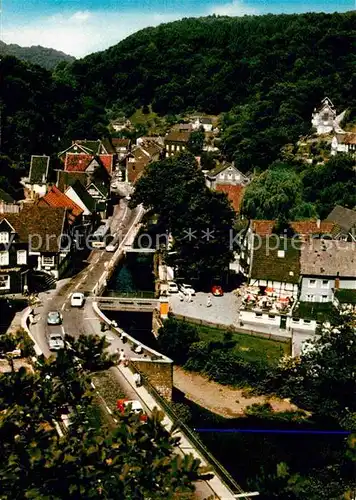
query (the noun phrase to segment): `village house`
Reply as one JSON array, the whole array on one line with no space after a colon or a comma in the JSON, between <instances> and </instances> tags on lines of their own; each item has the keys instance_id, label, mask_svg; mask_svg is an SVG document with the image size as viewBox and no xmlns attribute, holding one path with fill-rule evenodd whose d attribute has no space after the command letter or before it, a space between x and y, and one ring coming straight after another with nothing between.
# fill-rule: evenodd
<instances>
[{"instance_id":1,"label":"village house","mask_svg":"<svg viewBox=\"0 0 356 500\"><path fill-rule=\"evenodd\" d=\"M356 133L346 133L340 134L335 134L332 140L331 145L331 155L334 156L339 153L346 153L356 155Z\"/></svg>"},{"instance_id":2,"label":"village house","mask_svg":"<svg viewBox=\"0 0 356 500\"><path fill-rule=\"evenodd\" d=\"M356 290L356 243L334 240L323 240L312 240L301 247L301 277L302 275L300 298L300 302L329 302L333 301L335 290Z\"/></svg>"},{"instance_id":3,"label":"village house","mask_svg":"<svg viewBox=\"0 0 356 500\"><path fill-rule=\"evenodd\" d=\"M0 188L0 214L5 213L18 213L20 209L20 205L12 198L13 197Z\"/></svg>"},{"instance_id":4,"label":"village house","mask_svg":"<svg viewBox=\"0 0 356 500\"><path fill-rule=\"evenodd\" d=\"M250 177L244 174L237 169L233 163L224 162L224 163L219 164L212 170L206 173L206 185L211 189L216 189L217 185L222 185L247 186L251 180Z\"/></svg>"},{"instance_id":5,"label":"village house","mask_svg":"<svg viewBox=\"0 0 356 500\"><path fill-rule=\"evenodd\" d=\"M96 210L96 202L92 196L88 192L79 180L77 180L72 185L68 186L64 193L68 198L72 200L74 204L81 208L83 210L82 215L82 221L83 229L85 234L89 234L93 228L97 225L98 220Z\"/></svg>"},{"instance_id":6,"label":"village house","mask_svg":"<svg viewBox=\"0 0 356 500\"><path fill-rule=\"evenodd\" d=\"M334 239L340 239L352 241L356 241L356 210L352 210L341 206L337 204L332 211L331 211L326 220L334 224L334 228L332 234Z\"/></svg>"},{"instance_id":7,"label":"village house","mask_svg":"<svg viewBox=\"0 0 356 500\"><path fill-rule=\"evenodd\" d=\"M321 102L321 104L318 109L315 108L313 113L311 122L313 127L316 131L317 135L327 134L332 132L339 133L344 133L340 126L340 122L341 123L345 115L345 111L338 115L334 106L330 99L326 96Z\"/></svg>"},{"instance_id":8,"label":"village house","mask_svg":"<svg viewBox=\"0 0 356 500\"><path fill-rule=\"evenodd\" d=\"M33 200L40 196L44 196L47 190L48 175L49 169L50 157L45 155L40 156L38 155L32 155L31 157L30 168L28 177L22 178L21 183L24 187L24 193L26 198Z\"/></svg>"},{"instance_id":9,"label":"village house","mask_svg":"<svg viewBox=\"0 0 356 500\"><path fill-rule=\"evenodd\" d=\"M134 185L141 176L147 166L152 160L150 155L145 149L138 146L135 146L129 154L126 159L126 176L124 180L132 185Z\"/></svg>"},{"instance_id":10,"label":"village house","mask_svg":"<svg viewBox=\"0 0 356 500\"><path fill-rule=\"evenodd\" d=\"M60 278L70 263L70 242L68 220L66 216L66 209L62 208L43 207L32 204L22 206L20 213L12 214L0 214L0 239L1 243L0 260L0 294L24 293L26 286L30 290L36 290L53 286L55 280Z\"/></svg>"},{"instance_id":11,"label":"village house","mask_svg":"<svg viewBox=\"0 0 356 500\"><path fill-rule=\"evenodd\" d=\"M190 136L190 132L186 131L171 130L164 138L164 142L166 153L166 157L174 156L182 152L186 151L188 143Z\"/></svg>"},{"instance_id":12,"label":"village house","mask_svg":"<svg viewBox=\"0 0 356 500\"><path fill-rule=\"evenodd\" d=\"M193 130L199 130L201 126L204 130L206 132L211 132L213 129L213 123L211 118L205 117L198 117L192 122L192 126Z\"/></svg>"},{"instance_id":13,"label":"village house","mask_svg":"<svg viewBox=\"0 0 356 500\"><path fill-rule=\"evenodd\" d=\"M109 139L104 139L90 140L84 139L82 140L74 140L70 146L58 154L58 157L63 161L65 161L67 153L79 154L83 154L96 156L105 155L115 155L116 153L115 149L113 145Z\"/></svg>"},{"instance_id":14,"label":"village house","mask_svg":"<svg viewBox=\"0 0 356 500\"><path fill-rule=\"evenodd\" d=\"M48 192L44 197L40 198L37 204L41 207L64 208L66 211L66 216L70 227L73 231L78 228L82 225L82 219L83 209L74 202L67 196L62 192L55 186L52 186Z\"/></svg>"},{"instance_id":15,"label":"village house","mask_svg":"<svg viewBox=\"0 0 356 500\"><path fill-rule=\"evenodd\" d=\"M105 217L110 195L110 187L111 175L113 164L111 155L105 155L95 156L86 154L66 153L63 175L59 173L58 184L64 184L67 180L71 186L74 182L69 181L70 176L73 176L73 180L78 180L83 184L90 195L96 202L96 211L101 213L102 216ZM79 174L83 174L87 177L84 178Z\"/></svg>"},{"instance_id":16,"label":"village house","mask_svg":"<svg viewBox=\"0 0 356 500\"><path fill-rule=\"evenodd\" d=\"M131 140L126 138L112 138L111 140L113 147L114 147L119 160L123 159L129 152L131 148Z\"/></svg>"},{"instance_id":17,"label":"village house","mask_svg":"<svg viewBox=\"0 0 356 500\"><path fill-rule=\"evenodd\" d=\"M263 329L274 330L285 330L289 328L292 315L292 308L298 297L298 286L300 274L300 250L294 246L292 241L286 238L281 238L272 245L267 238L260 240L255 239L250 258L249 288L243 299L239 319L241 324L258 325Z\"/></svg>"},{"instance_id":18,"label":"village house","mask_svg":"<svg viewBox=\"0 0 356 500\"><path fill-rule=\"evenodd\" d=\"M112 121L110 125L112 125L111 126L115 132L119 132L125 129L130 129L132 125L130 120L125 118L119 118L119 119Z\"/></svg>"}]
</instances>

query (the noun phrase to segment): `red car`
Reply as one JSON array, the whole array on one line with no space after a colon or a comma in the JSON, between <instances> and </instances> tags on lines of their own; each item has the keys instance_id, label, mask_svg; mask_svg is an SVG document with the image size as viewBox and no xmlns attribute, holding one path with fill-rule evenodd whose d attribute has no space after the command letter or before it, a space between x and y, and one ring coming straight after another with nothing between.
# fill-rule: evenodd
<instances>
[{"instance_id":1,"label":"red car","mask_svg":"<svg viewBox=\"0 0 356 500\"><path fill-rule=\"evenodd\" d=\"M218 285L214 285L216 286L213 286L211 292L213 296L223 296L224 294L222 287Z\"/></svg>"},{"instance_id":2,"label":"red car","mask_svg":"<svg viewBox=\"0 0 356 500\"><path fill-rule=\"evenodd\" d=\"M130 404L131 406L131 412L134 413L141 415L139 417L142 422L146 422L148 417L147 416L140 402L136 400L121 399L117 401L117 409L122 413L124 413L126 409Z\"/></svg>"}]
</instances>

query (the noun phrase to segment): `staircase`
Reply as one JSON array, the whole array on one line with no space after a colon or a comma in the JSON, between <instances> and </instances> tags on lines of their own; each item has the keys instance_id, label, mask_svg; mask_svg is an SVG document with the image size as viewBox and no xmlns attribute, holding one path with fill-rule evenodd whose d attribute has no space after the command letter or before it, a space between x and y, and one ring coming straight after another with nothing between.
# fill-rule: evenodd
<instances>
[{"instance_id":1,"label":"staircase","mask_svg":"<svg viewBox=\"0 0 356 500\"><path fill-rule=\"evenodd\" d=\"M41 271L32 271L28 278L28 284L30 293L36 292L37 293L45 291L56 288L56 280L51 274Z\"/></svg>"}]
</instances>

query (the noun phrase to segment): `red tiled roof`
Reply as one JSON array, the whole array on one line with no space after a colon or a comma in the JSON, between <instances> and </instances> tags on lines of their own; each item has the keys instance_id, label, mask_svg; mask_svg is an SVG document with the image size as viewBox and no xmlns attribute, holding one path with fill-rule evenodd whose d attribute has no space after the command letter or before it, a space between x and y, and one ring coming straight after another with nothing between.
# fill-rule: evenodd
<instances>
[{"instance_id":1,"label":"red tiled roof","mask_svg":"<svg viewBox=\"0 0 356 500\"><path fill-rule=\"evenodd\" d=\"M59 207L67 209L71 211L73 217L72 220L77 217L83 213L83 209L80 207L67 196L59 190L56 186L52 186L50 190L44 197L39 200L38 205L41 206L48 206L54 208L59 208Z\"/></svg>"},{"instance_id":2,"label":"red tiled roof","mask_svg":"<svg viewBox=\"0 0 356 500\"><path fill-rule=\"evenodd\" d=\"M98 156L101 162L107 171L110 175L112 174L113 166L113 155L111 154L103 154Z\"/></svg>"},{"instance_id":3,"label":"red tiled roof","mask_svg":"<svg viewBox=\"0 0 356 500\"><path fill-rule=\"evenodd\" d=\"M216 190L220 192L224 192L227 196L233 207L236 213L239 213L240 211L243 198L245 189L243 186L239 185L217 185Z\"/></svg>"},{"instance_id":4,"label":"red tiled roof","mask_svg":"<svg viewBox=\"0 0 356 500\"><path fill-rule=\"evenodd\" d=\"M95 157L92 155L72 153L66 153L65 163L64 170L68 172L84 172Z\"/></svg>"},{"instance_id":5,"label":"red tiled roof","mask_svg":"<svg viewBox=\"0 0 356 500\"><path fill-rule=\"evenodd\" d=\"M327 234L331 233L335 225L335 224L331 222L325 221L320 222L320 227L318 227L318 222L315 220L307 220L301 221L290 222L290 225L296 234L302 235L323 234ZM259 235L262 237L266 236L271 235L276 224L276 220L252 220L252 229L254 233Z\"/></svg>"}]
</instances>

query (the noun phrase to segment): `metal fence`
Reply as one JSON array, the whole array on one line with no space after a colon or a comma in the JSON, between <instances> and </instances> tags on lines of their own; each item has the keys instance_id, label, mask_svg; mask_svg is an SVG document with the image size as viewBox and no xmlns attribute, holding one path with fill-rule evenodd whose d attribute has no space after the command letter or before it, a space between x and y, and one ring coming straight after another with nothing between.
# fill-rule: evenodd
<instances>
[{"instance_id":1,"label":"metal fence","mask_svg":"<svg viewBox=\"0 0 356 500\"><path fill-rule=\"evenodd\" d=\"M105 296L109 297L136 298L147 298L151 299L155 298L155 292L147 291L127 292L122 292L114 290L108 290L105 292Z\"/></svg>"},{"instance_id":2,"label":"metal fence","mask_svg":"<svg viewBox=\"0 0 356 500\"><path fill-rule=\"evenodd\" d=\"M158 402L165 412L190 441L198 452L212 468L214 473L218 476L229 490L234 494L243 494L244 492L225 468L216 459L210 452L195 433L183 422L179 418L169 403L165 400L148 380L146 376L139 369L134 362L129 361L129 365L133 371L139 372L143 384L154 399ZM250 499L247 495L245 499Z\"/></svg>"}]
</instances>

